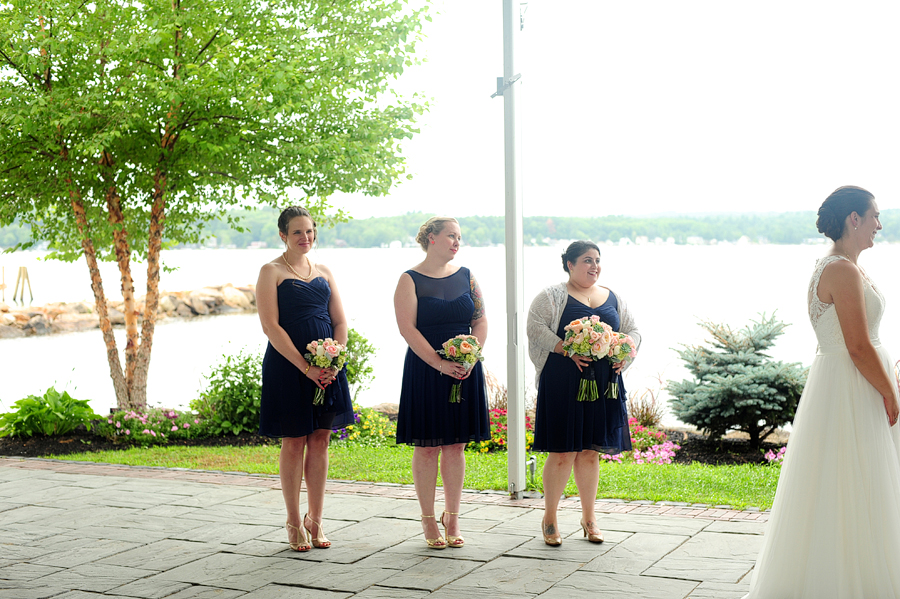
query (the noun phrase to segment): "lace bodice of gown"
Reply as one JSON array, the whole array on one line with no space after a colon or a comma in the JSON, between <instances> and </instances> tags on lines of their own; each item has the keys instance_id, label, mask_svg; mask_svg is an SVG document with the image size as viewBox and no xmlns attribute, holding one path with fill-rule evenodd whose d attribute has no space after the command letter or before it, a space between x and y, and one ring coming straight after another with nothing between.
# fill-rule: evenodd
<instances>
[{"instance_id":1,"label":"lace bodice of gown","mask_svg":"<svg viewBox=\"0 0 900 599\"><path fill-rule=\"evenodd\" d=\"M820 278L826 266L837 260L847 260L842 256L826 256L818 261L809 285L808 298L808 310L811 323L815 332L820 350L837 349L845 349L846 347L838 318L833 304L828 304L821 301L818 296L817 290ZM879 329L885 303L884 297L870 279L861 271L864 287L864 295L869 336L874 346L879 344Z\"/></svg>"}]
</instances>

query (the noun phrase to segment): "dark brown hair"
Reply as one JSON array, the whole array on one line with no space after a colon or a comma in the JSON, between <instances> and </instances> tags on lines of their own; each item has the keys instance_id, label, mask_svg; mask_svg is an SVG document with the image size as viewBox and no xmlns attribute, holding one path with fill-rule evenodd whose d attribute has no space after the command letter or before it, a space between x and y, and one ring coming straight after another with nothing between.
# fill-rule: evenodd
<instances>
[{"instance_id":1,"label":"dark brown hair","mask_svg":"<svg viewBox=\"0 0 900 599\"><path fill-rule=\"evenodd\" d=\"M591 241L583 240L579 240L571 243L562 255L563 270L567 273L569 273L568 263L575 263L577 259L591 249L593 249L600 253L598 245Z\"/></svg>"},{"instance_id":2,"label":"dark brown hair","mask_svg":"<svg viewBox=\"0 0 900 599\"><path fill-rule=\"evenodd\" d=\"M816 225L819 232L836 241L843 236L847 216L854 212L862 216L871 208L874 195L870 192L860 187L854 186L841 186L828 196L819 209Z\"/></svg>"},{"instance_id":3,"label":"dark brown hair","mask_svg":"<svg viewBox=\"0 0 900 599\"><path fill-rule=\"evenodd\" d=\"M318 237L317 230L317 226L316 222L309 211L305 208L300 206L290 206L283 210L278 219L278 227L280 232L286 235L288 234L288 227L291 220L297 217L308 217L312 221L316 242Z\"/></svg>"}]
</instances>

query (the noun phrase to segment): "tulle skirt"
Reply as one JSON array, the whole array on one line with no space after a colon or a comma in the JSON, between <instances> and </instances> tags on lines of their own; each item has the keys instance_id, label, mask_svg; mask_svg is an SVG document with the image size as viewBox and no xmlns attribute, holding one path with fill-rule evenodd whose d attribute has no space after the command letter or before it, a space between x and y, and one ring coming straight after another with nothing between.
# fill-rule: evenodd
<instances>
[{"instance_id":1,"label":"tulle skirt","mask_svg":"<svg viewBox=\"0 0 900 599\"><path fill-rule=\"evenodd\" d=\"M815 358L796 414L764 542L751 577L751 589L746 599L900 599L900 425L889 427L881 396L856 368L845 348L821 351ZM888 373L893 373L893 365L885 348L876 348Z\"/></svg>"}]
</instances>

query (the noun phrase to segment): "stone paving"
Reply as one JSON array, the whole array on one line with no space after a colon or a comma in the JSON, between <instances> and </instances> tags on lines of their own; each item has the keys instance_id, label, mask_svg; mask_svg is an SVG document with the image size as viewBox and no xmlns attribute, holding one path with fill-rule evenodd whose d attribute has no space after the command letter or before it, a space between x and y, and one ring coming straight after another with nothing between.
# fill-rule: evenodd
<instances>
[{"instance_id":1,"label":"stone paving","mask_svg":"<svg viewBox=\"0 0 900 599\"><path fill-rule=\"evenodd\" d=\"M577 498L562 500L560 518L564 539L562 547L547 547L540 537L541 498L512 500L503 492L465 492L462 507L463 548L429 549L424 543L414 491L410 486L329 480L324 527L333 544L330 549L298 553L288 550L281 493L277 477L177 469L145 468L51 460L0 458L0 598L58 598L223 599L463 598L486 594L494 599L530 597L577 599L736 599L744 596L769 514L758 510L738 511L722 506L598 500L598 518L607 541L600 545L588 543L581 533Z\"/></svg>"}]
</instances>

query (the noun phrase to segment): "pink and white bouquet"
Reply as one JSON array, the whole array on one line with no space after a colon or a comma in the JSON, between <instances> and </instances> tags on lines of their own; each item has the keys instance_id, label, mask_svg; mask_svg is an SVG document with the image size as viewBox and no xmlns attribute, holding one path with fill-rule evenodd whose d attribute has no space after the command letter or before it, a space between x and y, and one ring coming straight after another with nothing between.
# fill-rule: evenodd
<instances>
[{"instance_id":1,"label":"pink and white bouquet","mask_svg":"<svg viewBox=\"0 0 900 599\"><path fill-rule=\"evenodd\" d=\"M614 365L624 362L631 362L635 358L637 349L635 341L629 335L622 333L613 333L613 338L608 349L607 359ZM606 398L614 398L618 397L618 374L615 374L615 380L610 383L607 389Z\"/></svg>"},{"instance_id":2,"label":"pink and white bouquet","mask_svg":"<svg viewBox=\"0 0 900 599\"><path fill-rule=\"evenodd\" d=\"M461 334L444 342L441 349L436 352L451 361L462 364L467 372L478 362L483 360L482 349L476 337L472 335L467 335ZM456 380L451 387L449 403L458 403L463 399L460 395L461 385L461 381Z\"/></svg>"},{"instance_id":3,"label":"pink and white bouquet","mask_svg":"<svg viewBox=\"0 0 900 599\"><path fill-rule=\"evenodd\" d=\"M616 334L609 325L601 321L597 315L571 321L565 328L566 332L562 347L568 356L578 355L586 357L593 361L608 358L611 345ZM599 396L595 373L592 367L582 369L582 377L579 387L577 401L595 401Z\"/></svg>"},{"instance_id":4,"label":"pink and white bouquet","mask_svg":"<svg viewBox=\"0 0 900 599\"><path fill-rule=\"evenodd\" d=\"M321 368L335 368L338 372L343 368L347 360L348 356L347 347L330 338L326 338L312 341L306 347L309 352L303 355L309 363ZM320 405L324 402L325 391L317 386L313 402L314 405Z\"/></svg>"}]
</instances>

